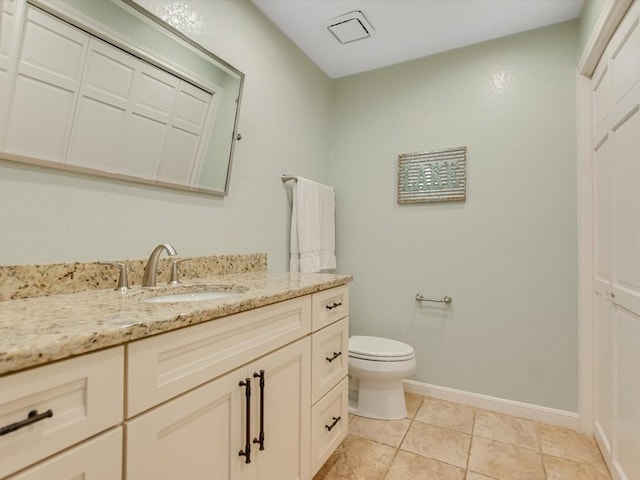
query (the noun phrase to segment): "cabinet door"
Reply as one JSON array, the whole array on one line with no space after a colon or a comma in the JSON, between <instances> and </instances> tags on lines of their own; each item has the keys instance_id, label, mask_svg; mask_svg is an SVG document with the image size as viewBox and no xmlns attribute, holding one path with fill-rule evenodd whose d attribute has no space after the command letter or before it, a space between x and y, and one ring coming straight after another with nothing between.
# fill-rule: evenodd
<instances>
[{"instance_id":1,"label":"cabinet door","mask_svg":"<svg viewBox=\"0 0 640 480\"><path fill-rule=\"evenodd\" d=\"M248 479L273 480L300 480L308 478L310 465L310 339L306 337L255 362L248 367L251 378L264 370L264 384L262 408L263 416L264 449L260 450L259 443L252 444L252 464L245 467ZM259 381L254 383L252 399L255 413L252 417L252 436L259 440L260 432L260 413L261 399Z\"/></svg>"},{"instance_id":2,"label":"cabinet door","mask_svg":"<svg viewBox=\"0 0 640 480\"><path fill-rule=\"evenodd\" d=\"M79 445L19 474L10 477L6 480L115 480L122 477L122 427L114 430Z\"/></svg>"},{"instance_id":3,"label":"cabinet door","mask_svg":"<svg viewBox=\"0 0 640 480\"><path fill-rule=\"evenodd\" d=\"M232 372L126 423L127 446L126 465L126 479L131 480L226 480L238 478L241 464L237 453L241 444L242 391L238 384L239 372Z\"/></svg>"},{"instance_id":4,"label":"cabinet door","mask_svg":"<svg viewBox=\"0 0 640 480\"><path fill-rule=\"evenodd\" d=\"M23 29L17 69L5 139L5 151L11 153L49 161L64 162L81 78L89 39L89 35L28 4L26 14L26 22Z\"/></svg>"}]
</instances>

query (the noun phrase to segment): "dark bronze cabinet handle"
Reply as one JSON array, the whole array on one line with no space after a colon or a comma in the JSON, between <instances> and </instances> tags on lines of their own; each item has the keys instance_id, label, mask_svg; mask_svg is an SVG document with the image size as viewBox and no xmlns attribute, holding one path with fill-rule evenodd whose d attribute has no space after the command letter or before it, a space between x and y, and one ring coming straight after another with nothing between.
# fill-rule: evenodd
<instances>
[{"instance_id":1,"label":"dark bronze cabinet handle","mask_svg":"<svg viewBox=\"0 0 640 480\"><path fill-rule=\"evenodd\" d=\"M333 355L330 357L325 357L326 361L327 361L330 363L332 362L341 355L342 355L342 352L333 352Z\"/></svg>"},{"instance_id":2,"label":"dark bronze cabinet handle","mask_svg":"<svg viewBox=\"0 0 640 480\"><path fill-rule=\"evenodd\" d=\"M329 431L331 431L341 419L341 417L339 416L337 417L333 417L333 421L331 425L325 425L325 428Z\"/></svg>"},{"instance_id":3,"label":"dark bronze cabinet handle","mask_svg":"<svg viewBox=\"0 0 640 480\"><path fill-rule=\"evenodd\" d=\"M247 464L251 463L251 454L250 431L251 426L250 423L250 412L251 404L250 406L251 392L251 379L246 377L245 381L240 381L239 384L240 387L245 387L246 407L246 419L245 442L245 449L239 451L239 456L245 456L245 463Z\"/></svg>"},{"instance_id":4,"label":"dark bronze cabinet handle","mask_svg":"<svg viewBox=\"0 0 640 480\"><path fill-rule=\"evenodd\" d=\"M37 410L31 410L28 414L26 419L16 422L0 428L0 436L16 431L23 427L27 426L47 418L53 417L53 413L51 409L50 409L40 414L38 414Z\"/></svg>"},{"instance_id":5,"label":"dark bronze cabinet handle","mask_svg":"<svg viewBox=\"0 0 640 480\"><path fill-rule=\"evenodd\" d=\"M342 302L335 302L331 305L326 305L326 309L331 310L340 306L342 306Z\"/></svg>"},{"instance_id":6,"label":"dark bronze cabinet handle","mask_svg":"<svg viewBox=\"0 0 640 480\"><path fill-rule=\"evenodd\" d=\"M259 436L253 439L253 444L259 444L259 450L264 450L264 442L265 438L264 427L264 400L265 378L265 371L260 369L259 373L255 372L253 375L254 378L259 378L260 394L260 421L259 419L260 429Z\"/></svg>"}]
</instances>

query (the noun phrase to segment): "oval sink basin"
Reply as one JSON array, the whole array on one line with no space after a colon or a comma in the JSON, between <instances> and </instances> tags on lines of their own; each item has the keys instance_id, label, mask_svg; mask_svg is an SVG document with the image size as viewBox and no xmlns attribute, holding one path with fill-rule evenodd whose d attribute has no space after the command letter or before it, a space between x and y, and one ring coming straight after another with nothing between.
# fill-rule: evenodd
<instances>
[{"instance_id":1,"label":"oval sink basin","mask_svg":"<svg viewBox=\"0 0 640 480\"><path fill-rule=\"evenodd\" d=\"M183 302L202 301L227 298L238 295L240 294L236 292L219 291L215 292L201 292L187 293L163 295L149 298L141 301L147 303L168 303Z\"/></svg>"}]
</instances>

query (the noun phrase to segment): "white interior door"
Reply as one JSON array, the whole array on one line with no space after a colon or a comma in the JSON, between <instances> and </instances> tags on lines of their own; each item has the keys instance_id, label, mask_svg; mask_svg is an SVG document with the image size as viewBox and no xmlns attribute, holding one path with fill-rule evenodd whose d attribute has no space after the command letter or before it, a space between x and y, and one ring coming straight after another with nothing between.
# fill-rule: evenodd
<instances>
[{"instance_id":1,"label":"white interior door","mask_svg":"<svg viewBox=\"0 0 640 480\"><path fill-rule=\"evenodd\" d=\"M640 478L640 216L640 110L640 2L635 1L611 40L593 77L592 115L594 155L594 253L595 371L595 424L596 436L616 479L631 480Z\"/></svg>"}]
</instances>

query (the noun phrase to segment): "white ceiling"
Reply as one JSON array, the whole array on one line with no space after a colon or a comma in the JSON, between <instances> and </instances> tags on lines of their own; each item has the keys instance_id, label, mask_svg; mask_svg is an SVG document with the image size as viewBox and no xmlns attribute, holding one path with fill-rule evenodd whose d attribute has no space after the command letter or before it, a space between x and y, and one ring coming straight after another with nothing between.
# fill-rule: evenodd
<instances>
[{"instance_id":1,"label":"white ceiling","mask_svg":"<svg viewBox=\"0 0 640 480\"><path fill-rule=\"evenodd\" d=\"M579 16L584 0L251 0L256 6L332 79L370 70L504 36L572 19ZM331 19L353 11L361 11L375 30L371 37L343 45L325 28Z\"/></svg>"}]
</instances>

